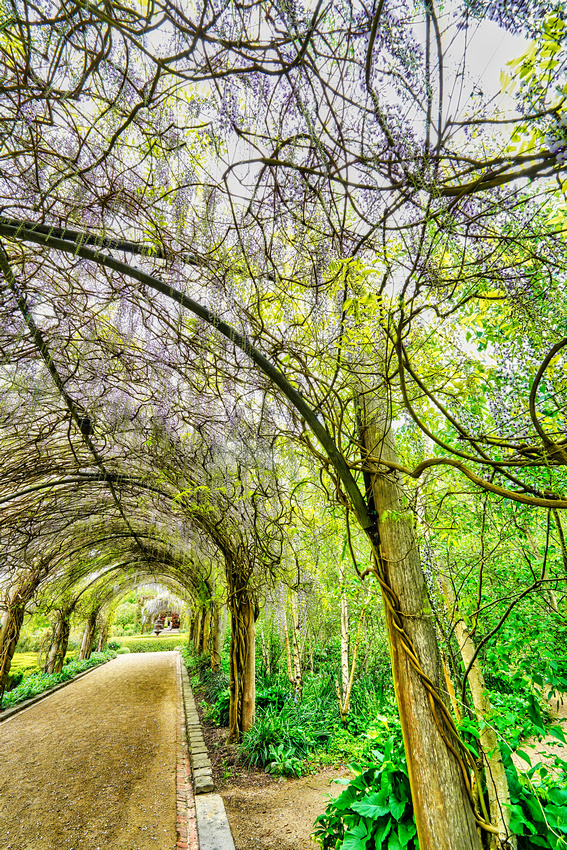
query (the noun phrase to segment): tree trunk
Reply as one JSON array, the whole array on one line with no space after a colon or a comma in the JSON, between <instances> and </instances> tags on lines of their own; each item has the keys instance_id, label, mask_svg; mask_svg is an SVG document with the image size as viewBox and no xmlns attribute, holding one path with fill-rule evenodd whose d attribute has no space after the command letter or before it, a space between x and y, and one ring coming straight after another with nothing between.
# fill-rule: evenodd
<instances>
[{"instance_id":1,"label":"tree trunk","mask_svg":"<svg viewBox=\"0 0 567 850\"><path fill-rule=\"evenodd\" d=\"M424 850L480 850L481 844L467 782L460 761L450 750L445 739L459 752L459 742L450 727L450 719L443 716L444 705L439 695L440 665L432 612L428 599L415 536L413 514L409 511L396 473L384 466L380 469L380 460L398 463L390 421L375 394L370 397L367 392L361 399L361 441L366 452L371 458L367 463L371 471L367 497L372 497L378 520L379 546L379 573L392 592L384 591L386 618L394 683L404 741L420 847ZM431 682L431 693L423 676Z\"/></svg>"},{"instance_id":2,"label":"tree trunk","mask_svg":"<svg viewBox=\"0 0 567 850\"><path fill-rule=\"evenodd\" d=\"M212 616L212 630L211 653L211 668L212 672L218 672L220 669L221 661L222 639L221 619L218 604L214 602Z\"/></svg>"},{"instance_id":3,"label":"tree trunk","mask_svg":"<svg viewBox=\"0 0 567 850\"><path fill-rule=\"evenodd\" d=\"M109 628L109 622L107 619L101 626L97 646L97 652L101 652L105 650L107 644Z\"/></svg>"},{"instance_id":4,"label":"tree trunk","mask_svg":"<svg viewBox=\"0 0 567 850\"><path fill-rule=\"evenodd\" d=\"M301 698L303 684L302 677L301 654L299 642L300 632L298 601L297 593L294 591L290 591L290 604L293 625L292 634L293 660L293 682L296 698Z\"/></svg>"},{"instance_id":5,"label":"tree trunk","mask_svg":"<svg viewBox=\"0 0 567 850\"><path fill-rule=\"evenodd\" d=\"M47 568L42 563L24 571L20 583L11 594L7 609L3 614L0 629L0 707L7 682L12 660L19 637L25 613L25 607L31 599L47 573Z\"/></svg>"},{"instance_id":6,"label":"tree trunk","mask_svg":"<svg viewBox=\"0 0 567 850\"><path fill-rule=\"evenodd\" d=\"M253 599L245 582L240 583L238 570L229 570L229 605L231 621L230 672L230 709L228 743L240 741L241 735L250 729L254 722L255 704L255 607Z\"/></svg>"},{"instance_id":7,"label":"tree trunk","mask_svg":"<svg viewBox=\"0 0 567 850\"><path fill-rule=\"evenodd\" d=\"M262 632L261 637L261 644L262 658L266 675L271 675L271 664L270 649L267 641L265 637L264 632Z\"/></svg>"},{"instance_id":8,"label":"tree trunk","mask_svg":"<svg viewBox=\"0 0 567 850\"><path fill-rule=\"evenodd\" d=\"M475 653L475 646L468 628L460 617L452 587L449 582L441 577L441 583L446 602L447 609L450 613L455 636L458 642L465 669L469 669L468 680L476 716L481 721L480 738L488 795L491 821L498 829L498 834L491 836L490 847L496 850L503 848L515 848L517 844L516 838L511 834L510 827L511 814L510 809L511 803L507 778L496 734L487 722L492 710L483 675L477 658L473 660Z\"/></svg>"},{"instance_id":9,"label":"tree trunk","mask_svg":"<svg viewBox=\"0 0 567 850\"><path fill-rule=\"evenodd\" d=\"M206 654L209 652L210 646L209 642L210 638L211 610L209 606L205 609L203 621L201 654Z\"/></svg>"},{"instance_id":10,"label":"tree trunk","mask_svg":"<svg viewBox=\"0 0 567 850\"><path fill-rule=\"evenodd\" d=\"M341 595L340 599L341 605L341 696L340 701L341 717L344 721L343 712L343 707L348 689L349 681L349 626L348 607L345 584L345 577L346 567L343 548L343 556L341 560L339 571L339 579L341 591Z\"/></svg>"},{"instance_id":11,"label":"tree trunk","mask_svg":"<svg viewBox=\"0 0 567 850\"><path fill-rule=\"evenodd\" d=\"M69 639L70 624L69 620L70 612L64 610L58 612L57 620L53 631L53 635L50 648L44 669L45 672L50 674L60 672L62 669Z\"/></svg>"},{"instance_id":12,"label":"tree trunk","mask_svg":"<svg viewBox=\"0 0 567 850\"><path fill-rule=\"evenodd\" d=\"M19 637L24 617L26 602L19 599L17 592L12 598L8 609L4 614L2 618L2 624L0 628L0 708L5 690L8 682L8 678L12 660Z\"/></svg>"},{"instance_id":13,"label":"tree trunk","mask_svg":"<svg viewBox=\"0 0 567 850\"><path fill-rule=\"evenodd\" d=\"M68 615L64 620L61 633L61 637L55 663L53 672L57 673L61 671L63 667L67 650L70 631L70 620Z\"/></svg>"},{"instance_id":14,"label":"tree trunk","mask_svg":"<svg viewBox=\"0 0 567 850\"><path fill-rule=\"evenodd\" d=\"M285 638L286 657L288 680L293 686L294 679L292 665L292 660L288 630L286 609L287 605L287 599L284 603L283 614L283 626Z\"/></svg>"},{"instance_id":15,"label":"tree trunk","mask_svg":"<svg viewBox=\"0 0 567 850\"><path fill-rule=\"evenodd\" d=\"M193 645L194 653L197 657L199 653L199 643L201 631L201 622L202 612L201 608L198 608L195 614L193 632Z\"/></svg>"},{"instance_id":16,"label":"tree trunk","mask_svg":"<svg viewBox=\"0 0 567 850\"><path fill-rule=\"evenodd\" d=\"M84 633L79 655L79 660L85 660L91 657L92 650L92 645L96 628L96 623L99 608L91 612L86 622Z\"/></svg>"}]
</instances>

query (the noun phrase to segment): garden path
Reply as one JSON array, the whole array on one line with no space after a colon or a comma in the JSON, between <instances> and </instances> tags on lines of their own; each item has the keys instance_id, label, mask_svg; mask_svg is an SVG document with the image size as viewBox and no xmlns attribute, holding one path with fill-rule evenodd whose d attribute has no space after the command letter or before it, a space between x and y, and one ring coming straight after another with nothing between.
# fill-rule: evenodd
<instances>
[{"instance_id":1,"label":"garden path","mask_svg":"<svg viewBox=\"0 0 567 850\"><path fill-rule=\"evenodd\" d=\"M3 850L156 850L173 850L176 846L176 721L178 708L176 670L177 652L159 652L123 655L0 725L0 837Z\"/></svg>"}]
</instances>

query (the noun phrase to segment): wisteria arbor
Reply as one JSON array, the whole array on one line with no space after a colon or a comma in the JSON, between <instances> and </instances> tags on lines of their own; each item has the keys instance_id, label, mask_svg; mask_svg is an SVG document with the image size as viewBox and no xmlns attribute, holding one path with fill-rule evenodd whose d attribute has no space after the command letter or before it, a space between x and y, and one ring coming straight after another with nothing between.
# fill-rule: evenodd
<instances>
[{"instance_id":1,"label":"wisteria arbor","mask_svg":"<svg viewBox=\"0 0 567 850\"><path fill-rule=\"evenodd\" d=\"M556 181L564 162L562 21L550 15L539 33L540 8L512 7L506 26L530 20L541 45L556 44L558 92L529 84L523 92L525 111L510 118L478 99L465 107L452 80L465 75L467 58L451 45L462 28L498 8L459 10L449 21L429 2L420 8L338 2L300 6L284 3L214 4L79 5L63 0L37 6L13 2L1 31L3 87L2 200L0 266L5 280L2 343L6 389L1 454L31 453L18 475L3 477L12 505L61 513L61 526L85 512L85 487L104 494L104 502L86 510L111 515L134 559L165 564L171 555L154 558L145 536L187 517L223 554L233 618L234 662L249 678L255 602L247 587L255 571L276 571L288 506L269 452L280 437L293 438L317 460L329 497L354 514L369 540L388 610L391 650L421 847L478 848L477 824L497 847L508 842L505 805L487 815L474 807L469 776L471 766L439 691L439 659L415 537L401 481L450 468L490 494L543 509L565 509L564 341L555 330L566 324L563 290L565 259ZM393 441L393 422L413 421L424 436L421 456L400 461ZM5 521L15 536L9 557L19 575L18 556L41 528L15 510ZM229 499L210 472L225 446L236 446L225 473L238 481ZM253 706L233 694L233 735L250 724ZM43 561L29 557L25 568L43 577ZM183 454L198 434L191 464ZM188 544L180 535L179 558Z\"/></svg>"}]
</instances>

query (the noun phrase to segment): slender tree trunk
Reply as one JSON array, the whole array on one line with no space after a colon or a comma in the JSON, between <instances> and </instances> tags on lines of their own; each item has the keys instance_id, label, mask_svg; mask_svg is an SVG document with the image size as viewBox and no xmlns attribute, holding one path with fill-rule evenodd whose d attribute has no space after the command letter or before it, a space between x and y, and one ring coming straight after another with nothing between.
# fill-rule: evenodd
<instances>
[{"instance_id":1,"label":"slender tree trunk","mask_svg":"<svg viewBox=\"0 0 567 850\"><path fill-rule=\"evenodd\" d=\"M79 654L79 660L85 660L91 657L92 649L92 645L96 628L97 617L99 609L98 608L91 612L86 622L81 646Z\"/></svg>"},{"instance_id":2,"label":"slender tree trunk","mask_svg":"<svg viewBox=\"0 0 567 850\"><path fill-rule=\"evenodd\" d=\"M458 704L454 687L445 653L442 653L442 662L444 678L447 690L456 720L460 723L461 719L461 712Z\"/></svg>"},{"instance_id":3,"label":"slender tree trunk","mask_svg":"<svg viewBox=\"0 0 567 850\"><path fill-rule=\"evenodd\" d=\"M201 654L208 654L210 647L209 643L210 639L211 610L209 606L205 609L203 621L202 638L202 643Z\"/></svg>"},{"instance_id":4,"label":"slender tree trunk","mask_svg":"<svg viewBox=\"0 0 567 850\"><path fill-rule=\"evenodd\" d=\"M349 678L349 628L348 605L345 584L345 577L346 567L343 548L343 554L339 569L339 578L341 597L340 596L341 610L341 695L340 701L341 717L343 720L343 708L348 690Z\"/></svg>"},{"instance_id":5,"label":"slender tree trunk","mask_svg":"<svg viewBox=\"0 0 567 850\"><path fill-rule=\"evenodd\" d=\"M201 631L201 624L202 612L201 608L198 608L195 614L194 622L193 635L193 644L194 654L197 655L199 654L199 643Z\"/></svg>"},{"instance_id":6,"label":"slender tree trunk","mask_svg":"<svg viewBox=\"0 0 567 850\"><path fill-rule=\"evenodd\" d=\"M271 657L269 641L266 638L264 632L262 632L261 637L261 642L262 658L266 675L271 675Z\"/></svg>"},{"instance_id":7,"label":"slender tree trunk","mask_svg":"<svg viewBox=\"0 0 567 850\"><path fill-rule=\"evenodd\" d=\"M460 762L450 749L447 742L458 751L459 743L450 726L450 718L444 719L442 701L439 695L440 662L431 607L428 599L415 536L413 515L407 508L407 503L396 473L381 465L379 461L398 462L389 418L376 395L361 395L361 441L370 459L366 464L371 469L368 497L372 496L378 519L380 571L392 594L385 592L385 610L394 683L405 747L415 815L421 850L480 850L481 844L466 778ZM431 692L424 677L431 683Z\"/></svg>"},{"instance_id":8,"label":"slender tree trunk","mask_svg":"<svg viewBox=\"0 0 567 850\"><path fill-rule=\"evenodd\" d=\"M301 653L299 644L300 632L298 600L297 593L294 591L290 591L290 604L293 625L292 632L293 662L293 678L294 690L297 698L301 698L302 694L303 681L302 676Z\"/></svg>"},{"instance_id":9,"label":"slender tree trunk","mask_svg":"<svg viewBox=\"0 0 567 850\"><path fill-rule=\"evenodd\" d=\"M67 650L70 631L70 621L69 616L64 620L61 634L61 638L57 654L53 672L57 673L61 671L63 667Z\"/></svg>"},{"instance_id":10,"label":"slender tree trunk","mask_svg":"<svg viewBox=\"0 0 567 850\"><path fill-rule=\"evenodd\" d=\"M492 710L481 667L475 655L475 645L468 628L460 616L454 593L450 583L441 576L441 585L447 609L451 618L455 636L457 640L465 669L469 669L468 680L476 716L481 721L480 738L488 795L491 822L497 827L499 833L490 837L490 848L497 850L515 848L517 844L516 839L510 831L511 805L508 783L496 733L488 723Z\"/></svg>"},{"instance_id":11,"label":"slender tree trunk","mask_svg":"<svg viewBox=\"0 0 567 850\"><path fill-rule=\"evenodd\" d=\"M238 741L243 733L253 726L255 711L255 625L256 611L254 601L245 581L235 566L231 564L227 570L229 590L229 605L231 620L230 673L230 709L228 742L232 743Z\"/></svg>"},{"instance_id":12,"label":"slender tree trunk","mask_svg":"<svg viewBox=\"0 0 567 850\"><path fill-rule=\"evenodd\" d=\"M293 685L294 679L292 665L292 660L289 637L287 621L287 615L286 611L287 605L287 599L284 603L283 614L283 625L285 640L287 672L289 682Z\"/></svg>"},{"instance_id":13,"label":"slender tree trunk","mask_svg":"<svg viewBox=\"0 0 567 850\"><path fill-rule=\"evenodd\" d=\"M552 509L552 513L558 534L561 548L564 577L567 583L567 544L565 538L564 532L560 518L559 511L556 509ZM565 597L567 603L567 593Z\"/></svg>"},{"instance_id":14,"label":"slender tree trunk","mask_svg":"<svg viewBox=\"0 0 567 850\"><path fill-rule=\"evenodd\" d=\"M217 672L220 670L221 660L222 640L221 629L221 621L218 603L213 603L212 620L212 630L211 653L211 668L212 672Z\"/></svg>"}]
</instances>

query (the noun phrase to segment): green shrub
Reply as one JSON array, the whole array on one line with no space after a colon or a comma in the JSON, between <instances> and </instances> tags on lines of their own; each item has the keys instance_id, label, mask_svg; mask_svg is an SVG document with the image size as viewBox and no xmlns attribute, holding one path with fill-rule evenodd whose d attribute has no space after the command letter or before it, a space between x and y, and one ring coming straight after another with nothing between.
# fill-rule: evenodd
<instances>
[{"instance_id":1,"label":"green shrub","mask_svg":"<svg viewBox=\"0 0 567 850\"><path fill-rule=\"evenodd\" d=\"M19 670L13 674L8 676L7 682L6 691L11 691L21 683L24 677L24 670Z\"/></svg>"},{"instance_id":2,"label":"green shrub","mask_svg":"<svg viewBox=\"0 0 567 850\"><path fill-rule=\"evenodd\" d=\"M117 655L126 654L130 654L131 650L127 647L121 647L115 651Z\"/></svg>"},{"instance_id":3,"label":"green shrub","mask_svg":"<svg viewBox=\"0 0 567 850\"><path fill-rule=\"evenodd\" d=\"M305 771L301 760L294 756L291 749L286 750L282 743L279 746L270 750L270 760L266 768L266 772L273 775L288 776L298 778L303 775Z\"/></svg>"},{"instance_id":4,"label":"green shrub","mask_svg":"<svg viewBox=\"0 0 567 850\"><path fill-rule=\"evenodd\" d=\"M216 726L223 727L229 725L230 696L230 692L228 688L226 688L217 695L213 704L210 705L205 714L206 719L211 721Z\"/></svg>"},{"instance_id":5,"label":"green shrub","mask_svg":"<svg viewBox=\"0 0 567 850\"><path fill-rule=\"evenodd\" d=\"M3 697L3 707L8 707L41 693L57 684L72 679L75 675L101 663L115 657L116 653L108 650L100 653L93 653L89 659L80 661L73 661L66 665L60 673L49 674L43 673L32 673L27 677L16 687Z\"/></svg>"},{"instance_id":6,"label":"green shrub","mask_svg":"<svg viewBox=\"0 0 567 850\"><path fill-rule=\"evenodd\" d=\"M374 757L379 763L361 767L355 764L350 767L356 775L336 800L331 801L323 814L315 822L314 838L324 850L339 848L346 850L394 850L419 850L411 800L409 780L403 751L394 747L394 738L390 738L386 745L383 755L375 750Z\"/></svg>"},{"instance_id":7,"label":"green shrub","mask_svg":"<svg viewBox=\"0 0 567 850\"><path fill-rule=\"evenodd\" d=\"M132 653L163 651L171 651L176 649L182 645L182 638L178 635L169 635L171 636L147 637L122 637L119 642L122 647L128 647Z\"/></svg>"},{"instance_id":8,"label":"green shrub","mask_svg":"<svg viewBox=\"0 0 567 850\"><path fill-rule=\"evenodd\" d=\"M511 829L517 837L517 850L534 850L539 847L548 850L567 850L567 762L557 757L551 770L544 765L538 764L522 774L518 774L510 758L510 750L506 749L503 753L511 799Z\"/></svg>"},{"instance_id":9,"label":"green shrub","mask_svg":"<svg viewBox=\"0 0 567 850\"><path fill-rule=\"evenodd\" d=\"M373 753L381 763L363 766L350 765L356 775L337 799L330 802L325 811L315 822L314 838L324 850L406 850L417 850L418 844L406 764L401 744L392 737L387 743L383 756L378 752ZM510 758L511 750L507 747L503 752L511 798L511 830L517 837L517 850L567 850L567 762L556 757L553 770L539 764L519 776Z\"/></svg>"}]
</instances>

